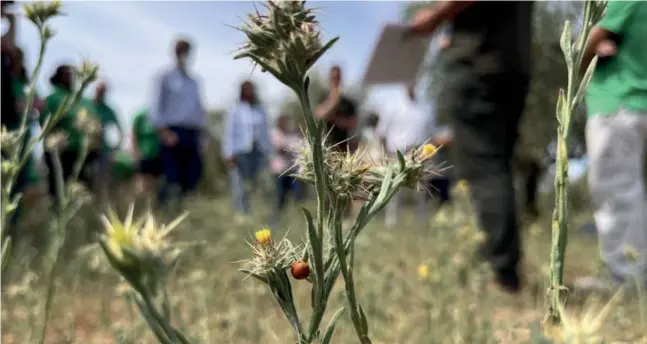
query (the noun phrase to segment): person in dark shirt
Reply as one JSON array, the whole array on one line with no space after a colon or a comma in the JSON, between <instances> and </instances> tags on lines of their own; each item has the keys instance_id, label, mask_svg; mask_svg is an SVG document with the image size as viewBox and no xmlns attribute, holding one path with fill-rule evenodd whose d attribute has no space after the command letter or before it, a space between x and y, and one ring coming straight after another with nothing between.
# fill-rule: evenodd
<instances>
[{"instance_id":1,"label":"person in dark shirt","mask_svg":"<svg viewBox=\"0 0 647 344\"><path fill-rule=\"evenodd\" d=\"M342 79L342 71L340 66L336 65L330 69L329 89L323 100L315 111L315 116L325 121L326 125L326 130L324 134L326 137L326 143L336 149L344 152L350 150L350 133L357 127L358 121L355 102L347 97L343 95L341 83Z\"/></svg>"},{"instance_id":2,"label":"person in dark shirt","mask_svg":"<svg viewBox=\"0 0 647 344\"><path fill-rule=\"evenodd\" d=\"M459 178L468 181L476 215L483 230L487 231L487 239L482 249L482 254L492 265L498 285L508 292L519 292L521 285L518 267L521 255L521 247L511 163L514 147L518 134L518 127L528 91L530 78L531 32L533 3L517 1L499 2L446 1L421 10L410 23L410 34L429 35L447 22L451 22L452 28L451 40L443 52L446 56L449 78L446 87L451 121L454 131L454 149L456 173Z\"/></svg>"}]
</instances>

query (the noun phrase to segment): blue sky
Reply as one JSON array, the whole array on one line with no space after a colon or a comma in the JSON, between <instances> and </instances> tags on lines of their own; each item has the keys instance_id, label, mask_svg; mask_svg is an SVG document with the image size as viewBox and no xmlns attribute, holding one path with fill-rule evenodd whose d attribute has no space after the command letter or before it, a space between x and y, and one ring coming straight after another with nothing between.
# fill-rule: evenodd
<instances>
[{"instance_id":1,"label":"blue sky","mask_svg":"<svg viewBox=\"0 0 647 344\"><path fill-rule=\"evenodd\" d=\"M129 123L133 113L149 102L152 87L151 80L155 74L172 63L171 44L177 35L189 35L197 45L194 67L202 82L204 97L209 108L227 107L234 102L239 83L250 76L256 82L263 101L272 112L289 93L287 89L268 75L252 69L250 62L245 60L234 61L231 53L244 38L243 34L225 25L237 25L244 16L254 9L254 3L245 1L191 2L98 1L64 2L64 11L68 15L53 20L52 25L57 33L48 47L39 84L39 92L46 94L50 89L47 79L59 63L77 63L86 58L101 64L100 74L112 87L108 98L118 111L122 123ZM320 18L325 38L342 36L334 47L315 67L324 70L333 63L341 64L345 70L345 83L351 84L359 81L381 28L387 22L400 21L404 2L327 1L312 2L311 6L322 7ZM26 53L29 69L34 67L38 46L37 31L23 18L20 22L19 41ZM392 88L372 91L368 101L376 105L401 96L401 92Z\"/></svg>"}]
</instances>

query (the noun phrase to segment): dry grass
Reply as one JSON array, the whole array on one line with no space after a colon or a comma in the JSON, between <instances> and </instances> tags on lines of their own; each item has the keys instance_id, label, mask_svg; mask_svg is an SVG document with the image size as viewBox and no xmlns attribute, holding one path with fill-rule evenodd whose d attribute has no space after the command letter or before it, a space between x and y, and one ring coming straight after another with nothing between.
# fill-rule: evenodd
<instances>
[{"instance_id":1,"label":"dry grass","mask_svg":"<svg viewBox=\"0 0 647 344\"><path fill-rule=\"evenodd\" d=\"M381 226L382 219L377 219L358 239L356 271L358 297L365 307L374 343L466 343L465 334L482 328L492 320L497 343L525 343L529 341L529 326L539 321L544 312L543 303L549 251L548 223L543 224L544 231L525 231L525 270L528 286L521 297L515 299L490 288L480 293L476 285L488 275L479 266L467 271L471 281L466 288L460 287L456 253L466 256L470 249L459 237L459 222L464 219L465 209L442 211L428 228L421 228L407 211L403 211L399 227L391 230ZM174 321L199 343L294 343L292 329L264 285L236 271L238 267L234 262L248 258L249 252L245 241L255 229L266 222L270 208L244 223L232 217L228 199L194 199L186 204L191 213L178 232L181 240L205 240L208 244L191 250L185 255L172 278L171 292L179 317ZM55 300L53 317L47 343L155 343L138 312L119 296L119 282L113 272L89 257L75 257L71 254ZM26 273L38 252L24 246L15 250L14 266L3 278L2 301L2 343L30 343L31 319L40 281L36 273L31 281L23 281ZM647 332L640 327L637 301L625 300L604 328L610 341L636 343L647 340ZM594 238L573 232L569 239L566 277L570 278L595 271L597 267L597 249ZM283 228L272 229L278 237L289 230L288 236L298 241L304 234L302 217L294 208L283 219ZM355 343L356 338L350 321L345 314L334 337L334 343ZM94 215L82 215L70 229L82 234L99 227ZM309 286L295 280L294 285L298 308L308 306ZM329 310L337 309L344 301L343 283L339 283L332 295ZM470 313L487 323L465 327ZM429 276L423 280L418 274L419 264L428 264ZM38 227L39 221L30 218L24 231ZM576 296L570 306L576 308L583 301ZM42 246L42 240L23 241ZM163 218L172 214L160 213Z\"/></svg>"}]
</instances>

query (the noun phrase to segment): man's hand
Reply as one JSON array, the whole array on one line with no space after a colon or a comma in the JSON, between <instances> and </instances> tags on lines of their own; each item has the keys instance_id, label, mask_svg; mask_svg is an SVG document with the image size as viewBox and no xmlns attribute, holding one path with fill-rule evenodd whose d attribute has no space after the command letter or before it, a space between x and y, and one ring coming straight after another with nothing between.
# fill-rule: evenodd
<instances>
[{"instance_id":1,"label":"man's hand","mask_svg":"<svg viewBox=\"0 0 647 344\"><path fill-rule=\"evenodd\" d=\"M176 146L178 142L178 138L176 134L170 130L166 128L159 130L158 134L162 143L163 144L168 147L172 147Z\"/></svg>"},{"instance_id":2,"label":"man's hand","mask_svg":"<svg viewBox=\"0 0 647 344\"><path fill-rule=\"evenodd\" d=\"M319 118L324 120L329 121L336 115L334 112L341 99L342 91L340 87L331 85L327 99L320 105L319 105L315 111L315 115Z\"/></svg>"},{"instance_id":3,"label":"man's hand","mask_svg":"<svg viewBox=\"0 0 647 344\"><path fill-rule=\"evenodd\" d=\"M432 7L419 10L414 17L409 23L409 33L417 35L429 35L434 33L436 29L446 21L451 21L462 11L472 5L475 1L443 1L437 3Z\"/></svg>"},{"instance_id":4,"label":"man's hand","mask_svg":"<svg viewBox=\"0 0 647 344\"><path fill-rule=\"evenodd\" d=\"M232 156L224 159L225 163L228 168L235 168L236 166L236 161L235 157Z\"/></svg>"},{"instance_id":5,"label":"man's hand","mask_svg":"<svg viewBox=\"0 0 647 344\"><path fill-rule=\"evenodd\" d=\"M419 10L413 18L409 23L409 32L413 34L432 34L441 23L436 19L436 11L432 8L424 8Z\"/></svg>"},{"instance_id":6,"label":"man's hand","mask_svg":"<svg viewBox=\"0 0 647 344\"><path fill-rule=\"evenodd\" d=\"M615 56L617 53L617 48L616 43L609 39L605 39L597 45L596 51L596 55L601 58Z\"/></svg>"}]
</instances>

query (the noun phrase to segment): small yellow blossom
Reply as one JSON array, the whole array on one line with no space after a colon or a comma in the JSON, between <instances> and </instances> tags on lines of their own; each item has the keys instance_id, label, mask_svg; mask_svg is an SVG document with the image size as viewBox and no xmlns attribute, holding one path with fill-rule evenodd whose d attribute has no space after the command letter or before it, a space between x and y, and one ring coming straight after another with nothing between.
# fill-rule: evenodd
<instances>
[{"instance_id":1,"label":"small yellow blossom","mask_svg":"<svg viewBox=\"0 0 647 344\"><path fill-rule=\"evenodd\" d=\"M426 160L432 157L437 151L437 147L432 144L425 144L422 148L422 150L420 156L421 160Z\"/></svg>"},{"instance_id":2,"label":"small yellow blossom","mask_svg":"<svg viewBox=\"0 0 647 344\"><path fill-rule=\"evenodd\" d=\"M542 230L540 225L536 223L533 223L530 228L530 232L532 236L538 236L541 234Z\"/></svg>"},{"instance_id":3,"label":"small yellow blossom","mask_svg":"<svg viewBox=\"0 0 647 344\"><path fill-rule=\"evenodd\" d=\"M122 247L133 248L137 240L138 232L138 224L133 224L133 214L134 208L131 206L127 217L123 223L119 219L117 214L112 209L108 212L107 216L103 216L102 218L107 236L107 245L113 255L123 263L128 264L132 263L124 257Z\"/></svg>"},{"instance_id":4,"label":"small yellow blossom","mask_svg":"<svg viewBox=\"0 0 647 344\"><path fill-rule=\"evenodd\" d=\"M457 188L460 192L465 193L468 191L468 183L466 180L462 179L458 182L457 187Z\"/></svg>"},{"instance_id":5,"label":"small yellow blossom","mask_svg":"<svg viewBox=\"0 0 647 344\"><path fill-rule=\"evenodd\" d=\"M421 279L425 279L428 278L429 274L429 269L428 265L424 264L420 264L418 268L418 274Z\"/></svg>"},{"instance_id":6,"label":"small yellow blossom","mask_svg":"<svg viewBox=\"0 0 647 344\"><path fill-rule=\"evenodd\" d=\"M628 260L632 262L636 262L640 260L640 256L641 256L638 250L634 247L627 245L625 248L625 255Z\"/></svg>"},{"instance_id":7,"label":"small yellow blossom","mask_svg":"<svg viewBox=\"0 0 647 344\"><path fill-rule=\"evenodd\" d=\"M270 243L272 239L271 236L271 230L268 228L263 228L257 231L256 231L254 235L257 242L260 244L264 246Z\"/></svg>"}]
</instances>

